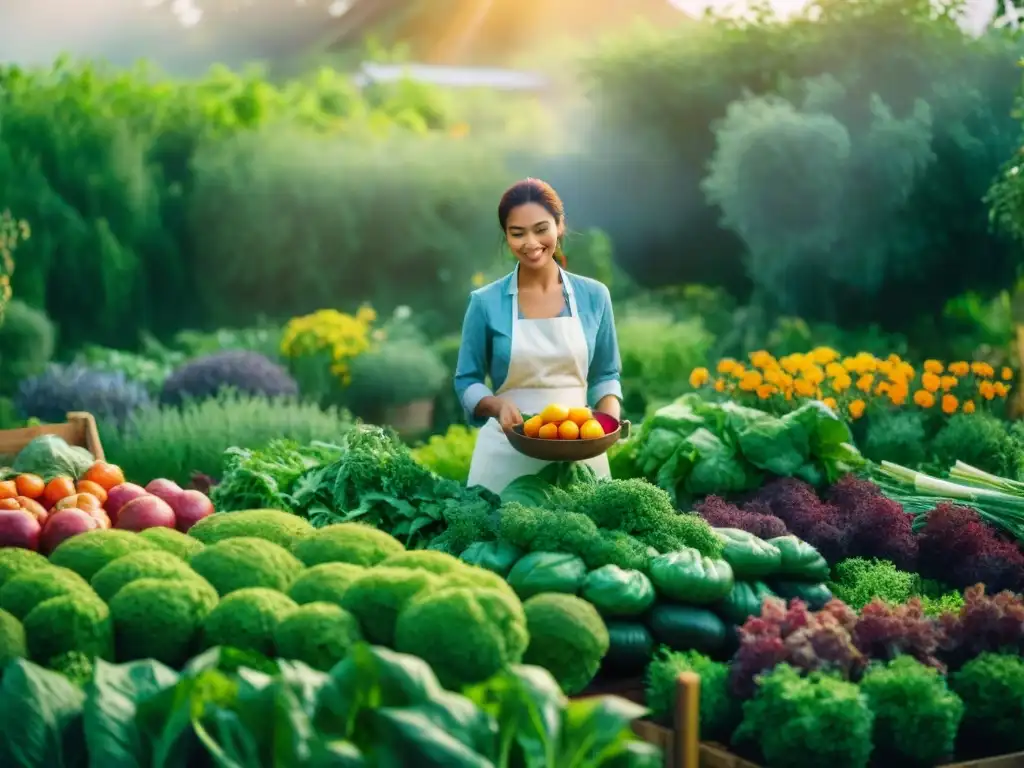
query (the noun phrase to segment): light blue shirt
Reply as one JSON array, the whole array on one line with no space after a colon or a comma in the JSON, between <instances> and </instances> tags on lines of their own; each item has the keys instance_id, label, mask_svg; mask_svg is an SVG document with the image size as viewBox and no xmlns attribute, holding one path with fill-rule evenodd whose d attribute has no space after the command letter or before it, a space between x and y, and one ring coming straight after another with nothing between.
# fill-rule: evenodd
<instances>
[{"instance_id":1,"label":"light blue shirt","mask_svg":"<svg viewBox=\"0 0 1024 768\"><path fill-rule=\"evenodd\" d=\"M513 298L518 292L518 267L512 273L471 293L462 331L462 338L454 382L455 390L471 424L479 426L487 421L473 416L479 402L499 389L507 376L511 354ZM574 295L588 349L588 403L593 407L605 396L612 395L622 400L620 379L621 365L610 295L607 287L595 280L563 271L563 289L567 298L562 317L570 315L568 295ZM493 390L485 383L489 375Z\"/></svg>"}]
</instances>

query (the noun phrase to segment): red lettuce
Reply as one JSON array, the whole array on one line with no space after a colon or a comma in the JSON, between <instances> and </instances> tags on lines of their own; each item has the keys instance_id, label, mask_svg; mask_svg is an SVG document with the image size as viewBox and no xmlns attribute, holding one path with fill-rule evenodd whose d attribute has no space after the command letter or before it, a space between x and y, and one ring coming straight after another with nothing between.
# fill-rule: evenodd
<instances>
[{"instance_id":1,"label":"red lettuce","mask_svg":"<svg viewBox=\"0 0 1024 768\"><path fill-rule=\"evenodd\" d=\"M942 633L942 655L953 669L985 652L1020 654L1024 651L1024 597L1006 590L989 596L983 584L977 584L965 590L965 601L958 614L950 612L941 615L938 620Z\"/></svg>"},{"instance_id":2,"label":"red lettuce","mask_svg":"<svg viewBox=\"0 0 1024 768\"><path fill-rule=\"evenodd\" d=\"M864 558L875 558L892 562L900 570L911 572L916 569L918 554L918 543L912 528L913 517L905 512L900 504L884 496L876 483L849 475L836 482L828 491L827 501L838 509L841 526L847 533L849 554Z\"/></svg>"},{"instance_id":3,"label":"red lettuce","mask_svg":"<svg viewBox=\"0 0 1024 768\"><path fill-rule=\"evenodd\" d=\"M712 495L707 497L695 507L695 512L713 527L740 529L764 539L787 535L788 531L783 521L773 515L766 505L754 502L746 505L741 509L718 496Z\"/></svg>"},{"instance_id":4,"label":"red lettuce","mask_svg":"<svg viewBox=\"0 0 1024 768\"><path fill-rule=\"evenodd\" d=\"M976 510L966 507L943 502L927 514L926 521L918 535L919 562L918 571L922 577L941 581L954 588L963 589L982 582L992 591L1010 590L1019 591L1024 585L1024 557L1017 544L1004 538L983 522Z\"/></svg>"},{"instance_id":5,"label":"red lettuce","mask_svg":"<svg viewBox=\"0 0 1024 768\"><path fill-rule=\"evenodd\" d=\"M837 506L822 501L812 486L796 478L779 478L764 485L753 499L765 506L772 514L781 519L790 532L813 546L832 564L847 556L849 548L849 537L842 524L842 516Z\"/></svg>"}]
</instances>

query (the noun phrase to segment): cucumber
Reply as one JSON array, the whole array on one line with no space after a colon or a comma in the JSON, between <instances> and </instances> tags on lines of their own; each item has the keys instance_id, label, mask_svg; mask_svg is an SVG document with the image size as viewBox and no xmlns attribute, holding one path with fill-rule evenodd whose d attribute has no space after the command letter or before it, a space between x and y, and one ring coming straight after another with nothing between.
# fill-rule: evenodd
<instances>
[{"instance_id":1,"label":"cucumber","mask_svg":"<svg viewBox=\"0 0 1024 768\"><path fill-rule=\"evenodd\" d=\"M726 624L714 613L708 609L663 602L654 606L648 615L648 625L654 638L657 642L677 651L694 650L711 655L724 647L726 639Z\"/></svg>"}]
</instances>

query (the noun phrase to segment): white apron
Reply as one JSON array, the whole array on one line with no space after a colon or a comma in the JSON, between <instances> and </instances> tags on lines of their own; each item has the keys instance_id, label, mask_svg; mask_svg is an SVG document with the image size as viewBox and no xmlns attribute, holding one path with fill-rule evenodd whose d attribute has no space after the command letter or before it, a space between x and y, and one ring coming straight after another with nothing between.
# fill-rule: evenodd
<instances>
[{"instance_id":1,"label":"white apron","mask_svg":"<svg viewBox=\"0 0 1024 768\"><path fill-rule=\"evenodd\" d=\"M548 404L556 403L571 407L583 407L587 405L589 353L574 294L563 272L562 278L569 305L571 316L537 320L519 319L518 293L513 293L511 347L508 375L495 394L512 402L525 414L537 414ZM497 420L491 417L479 433L471 462L468 486L480 485L495 493L500 493L510 482L521 476L536 473L551 463L525 456L512 447ZM608 459L605 454L585 461L601 479L610 476Z\"/></svg>"}]
</instances>

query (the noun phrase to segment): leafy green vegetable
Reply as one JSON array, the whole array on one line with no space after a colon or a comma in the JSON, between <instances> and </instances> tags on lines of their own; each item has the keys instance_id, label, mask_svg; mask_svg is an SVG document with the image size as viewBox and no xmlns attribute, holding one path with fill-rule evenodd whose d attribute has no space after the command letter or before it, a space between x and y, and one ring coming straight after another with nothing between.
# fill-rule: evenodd
<instances>
[{"instance_id":1,"label":"leafy green vegetable","mask_svg":"<svg viewBox=\"0 0 1024 768\"><path fill-rule=\"evenodd\" d=\"M86 761L81 715L85 694L62 674L47 670L23 660L16 660L5 666L0 684L0 765L33 768L84 768Z\"/></svg>"},{"instance_id":2,"label":"leafy green vegetable","mask_svg":"<svg viewBox=\"0 0 1024 768\"><path fill-rule=\"evenodd\" d=\"M47 481L59 476L66 476L78 479L91 465L96 459L87 449L70 445L60 437L53 435L41 435L28 443L17 455L11 467L16 474L37 474Z\"/></svg>"},{"instance_id":3,"label":"leafy green vegetable","mask_svg":"<svg viewBox=\"0 0 1024 768\"><path fill-rule=\"evenodd\" d=\"M814 547L793 535L771 538L766 543L778 549L781 554L781 563L778 573L782 576L794 579L804 579L810 581L823 581L829 579L830 571L827 561Z\"/></svg>"},{"instance_id":4,"label":"leafy green vegetable","mask_svg":"<svg viewBox=\"0 0 1024 768\"><path fill-rule=\"evenodd\" d=\"M732 588L734 580L732 569L726 561L703 557L694 549L685 549L677 552L668 553L652 558L649 573L650 578L658 592L671 599L690 604L700 605L713 603L725 597Z\"/></svg>"},{"instance_id":5,"label":"leafy green vegetable","mask_svg":"<svg viewBox=\"0 0 1024 768\"><path fill-rule=\"evenodd\" d=\"M449 427L445 435L432 435L425 444L413 449L413 457L421 464L443 478L465 484L468 479L470 465L475 446L478 430L469 428L459 423Z\"/></svg>"},{"instance_id":6,"label":"leafy green vegetable","mask_svg":"<svg viewBox=\"0 0 1024 768\"><path fill-rule=\"evenodd\" d=\"M588 603L572 595L548 593L535 595L523 604L529 635L529 643L524 656L524 663L541 666L550 671L565 692L572 695L582 692L595 676L609 647L609 634L598 612Z\"/></svg>"},{"instance_id":7,"label":"leafy green vegetable","mask_svg":"<svg viewBox=\"0 0 1024 768\"><path fill-rule=\"evenodd\" d=\"M510 570L523 555L523 551L513 545L506 542L495 541L491 542L478 542L471 545L461 553L460 559L469 564L483 568L503 576L507 576Z\"/></svg>"},{"instance_id":8,"label":"leafy green vegetable","mask_svg":"<svg viewBox=\"0 0 1024 768\"><path fill-rule=\"evenodd\" d=\"M673 651L662 647L648 668L646 676L646 700L651 708L653 718L670 725L675 708L679 675L685 672L692 672L700 676L700 703L699 710L701 738L727 743L741 719L740 701L728 690L729 668L725 663L713 661L705 655L694 651Z\"/></svg>"},{"instance_id":9,"label":"leafy green vegetable","mask_svg":"<svg viewBox=\"0 0 1024 768\"><path fill-rule=\"evenodd\" d=\"M834 571L834 580L830 585L833 595L857 611L877 597L893 605L903 604L914 594L918 579L917 575L898 570L893 563L884 560L857 558L849 558L836 564Z\"/></svg>"},{"instance_id":10,"label":"leafy green vegetable","mask_svg":"<svg viewBox=\"0 0 1024 768\"><path fill-rule=\"evenodd\" d=\"M558 552L538 552L530 553L519 560L508 575L508 582L523 600L539 593L553 592L574 595L580 591L587 573L587 568L582 559L570 554Z\"/></svg>"},{"instance_id":11,"label":"leafy green vegetable","mask_svg":"<svg viewBox=\"0 0 1024 768\"><path fill-rule=\"evenodd\" d=\"M708 609L667 603L656 603L648 617L648 623L655 640L673 650L696 650L700 652L712 654L721 650L725 644L727 628L720 617Z\"/></svg>"},{"instance_id":12,"label":"leafy green vegetable","mask_svg":"<svg viewBox=\"0 0 1024 768\"><path fill-rule=\"evenodd\" d=\"M655 597L654 587L644 573L634 570L624 570L612 564L592 571L585 578L582 587L582 597L595 606L603 616L616 617L636 616L642 614L653 604Z\"/></svg>"},{"instance_id":13,"label":"leafy green vegetable","mask_svg":"<svg viewBox=\"0 0 1024 768\"><path fill-rule=\"evenodd\" d=\"M741 625L751 616L759 616L764 599L768 597L775 597L776 595L768 586L759 581L750 582L744 581L735 581L732 589L715 608L718 613L732 624Z\"/></svg>"},{"instance_id":14,"label":"leafy green vegetable","mask_svg":"<svg viewBox=\"0 0 1024 768\"><path fill-rule=\"evenodd\" d=\"M783 555L777 547L746 531L734 528L717 528L713 529L724 545L722 557L731 567L737 578L761 578L780 572Z\"/></svg>"},{"instance_id":15,"label":"leafy green vegetable","mask_svg":"<svg viewBox=\"0 0 1024 768\"><path fill-rule=\"evenodd\" d=\"M973 742L996 752L1015 752L1024 749L1024 731L1019 727L1024 718L1024 699L1018 694L1024 684L1024 660L1015 654L984 653L969 661L949 678L950 687L963 701L965 708L962 726L964 736Z\"/></svg>"}]
</instances>

